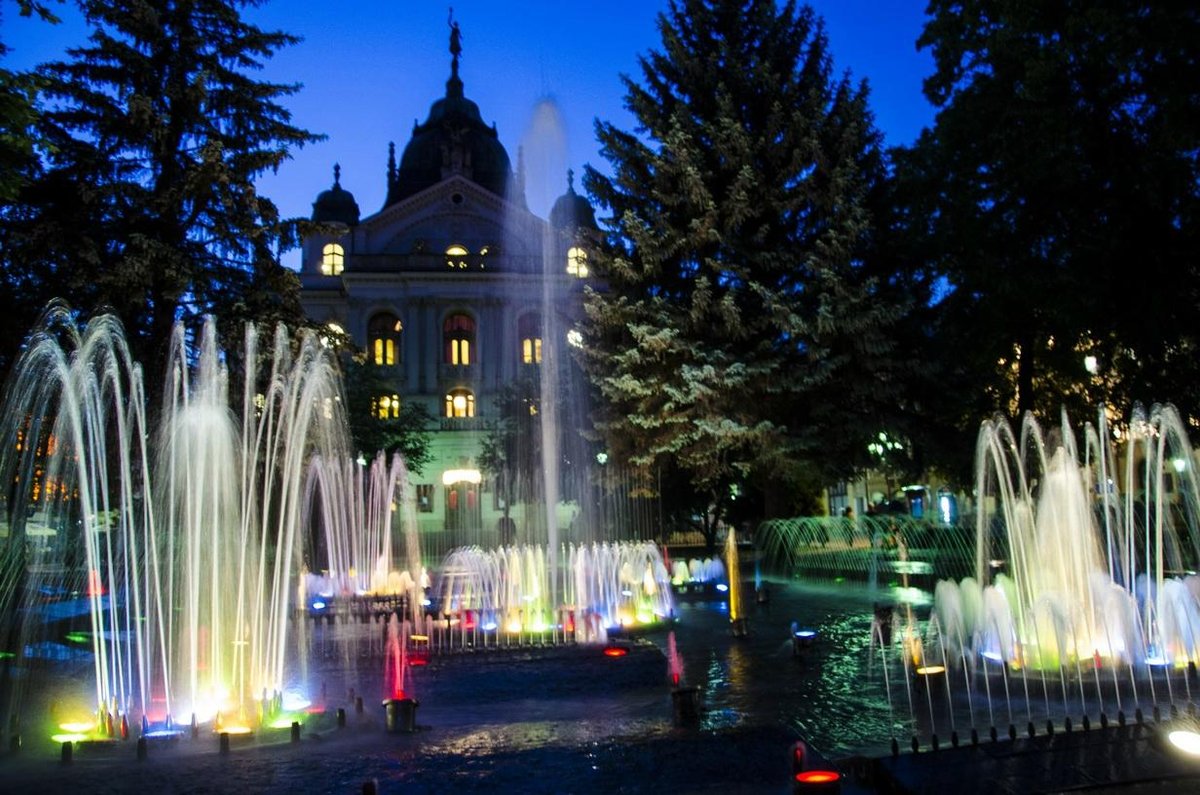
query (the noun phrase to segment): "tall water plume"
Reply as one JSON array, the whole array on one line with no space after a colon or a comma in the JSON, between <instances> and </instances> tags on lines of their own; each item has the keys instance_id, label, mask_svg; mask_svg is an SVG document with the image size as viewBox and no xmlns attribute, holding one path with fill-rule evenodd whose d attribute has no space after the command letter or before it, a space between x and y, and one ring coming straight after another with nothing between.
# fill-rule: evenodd
<instances>
[{"instance_id":1,"label":"tall water plume","mask_svg":"<svg viewBox=\"0 0 1200 795\"><path fill-rule=\"evenodd\" d=\"M981 610L956 611L949 605L963 601L939 587L939 614L955 614L953 625L963 624L961 640L1021 665L1055 670L1087 663L1140 666L1200 661L1200 608L1194 571L1200 558L1200 516L1194 455L1177 412L1171 406L1156 406L1151 412L1135 411L1128 424L1115 431L1102 411L1097 424L1084 426L1082 449L1065 415L1053 433L1045 434L1033 417L1024 418L1019 439L1003 419L982 425L977 452L977 532L975 577L958 589L983 589Z\"/></svg>"},{"instance_id":2,"label":"tall water plume","mask_svg":"<svg viewBox=\"0 0 1200 795\"><path fill-rule=\"evenodd\" d=\"M66 306L52 305L15 365L3 405L4 438L0 475L15 486L7 494L6 599L28 605L34 593L53 593L70 605L72 593L86 599L95 669L95 703L102 712L140 713L152 719L243 715L263 691L278 692L284 685L289 645L289 612L313 493L303 488L310 457L338 460L347 456L346 426L337 365L313 333L293 338L278 328L262 350L257 329L247 328L241 352L240 390L231 394L233 381L212 320L203 325L195 348L188 347L183 326L174 329L157 428L149 427L140 365L132 361L119 322L108 316L95 317L79 332ZM50 619L29 610L0 617L19 657L29 647L21 639L58 631ZM346 499L339 488L322 487L323 505Z\"/></svg>"}]
</instances>

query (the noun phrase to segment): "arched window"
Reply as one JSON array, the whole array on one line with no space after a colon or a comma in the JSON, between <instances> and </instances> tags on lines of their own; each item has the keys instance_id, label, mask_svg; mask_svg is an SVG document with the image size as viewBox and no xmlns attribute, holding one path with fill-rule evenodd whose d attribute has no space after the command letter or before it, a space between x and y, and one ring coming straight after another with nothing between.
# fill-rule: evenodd
<instances>
[{"instance_id":1,"label":"arched window","mask_svg":"<svg viewBox=\"0 0 1200 795\"><path fill-rule=\"evenodd\" d=\"M522 364L540 364L542 360L542 333L540 316L534 313L529 313L518 317L518 335L520 339L520 359Z\"/></svg>"},{"instance_id":2,"label":"arched window","mask_svg":"<svg viewBox=\"0 0 1200 795\"><path fill-rule=\"evenodd\" d=\"M320 268L322 274L328 276L336 276L341 274L344 269L344 249L340 244L334 243L329 243L323 246Z\"/></svg>"},{"instance_id":3,"label":"arched window","mask_svg":"<svg viewBox=\"0 0 1200 795\"><path fill-rule=\"evenodd\" d=\"M567 274L583 278L588 275L587 256L587 252L581 247L573 246L568 249L566 270Z\"/></svg>"},{"instance_id":4,"label":"arched window","mask_svg":"<svg viewBox=\"0 0 1200 795\"><path fill-rule=\"evenodd\" d=\"M394 314L387 312L381 312L372 316L368 323L368 349L371 362L378 366L392 366L398 363L400 359L400 336L403 329L402 322Z\"/></svg>"},{"instance_id":5,"label":"arched window","mask_svg":"<svg viewBox=\"0 0 1200 795\"><path fill-rule=\"evenodd\" d=\"M445 417L450 418L469 418L475 416L475 397L469 389L453 389L445 396Z\"/></svg>"},{"instance_id":6,"label":"arched window","mask_svg":"<svg viewBox=\"0 0 1200 795\"><path fill-rule=\"evenodd\" d=\"M469 316L461 313L451 315L445 319L443 331L444 347L444 364L465 366L471 364L476 330L474 320Z\"/></svg>"},{"instance_id":7,"label":"arched window","mask_svg":"<svg viewBox=\"0 0 1200 795\"><path fill-rule=\"evenodd\" d=\"M468 249L464 246L460 244L452 244L445 250L446 262L447 267L453 269L466 269L468 264L466 259L469 253Z\"/></svg>"},{"instance_id":8,"label":"arched window","mask_svg":"<svg viewBox=\"0 0 1200 795\"><path fill-rule=\"evenodd\" d=\"M398 418L400 414L401 402L398 394L390 394L376 397L372 399L371 410L372 416L382 419L393 419Z\"/></svg>"}]
</instances>

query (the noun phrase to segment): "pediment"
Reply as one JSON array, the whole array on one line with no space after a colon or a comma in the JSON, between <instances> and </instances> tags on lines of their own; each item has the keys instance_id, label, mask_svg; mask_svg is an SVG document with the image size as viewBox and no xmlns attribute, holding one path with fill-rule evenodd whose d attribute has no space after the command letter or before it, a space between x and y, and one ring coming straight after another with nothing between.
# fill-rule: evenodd
<instances>
[{"instance_id":1,"label":"pediment","mask_svg":"<svg viewBox=\"0 0 1200 795\"><path fill-rule=\"evenodd\" d=\"M392 205L360 222L356 230L356 250L361 253L402 255L440 252L453 243L464 245L474 252L483 246L501 245L512 254L523 254L539 245L547 223L522 207L497 196L458 174Z\"/></svg>"}]
</instances>

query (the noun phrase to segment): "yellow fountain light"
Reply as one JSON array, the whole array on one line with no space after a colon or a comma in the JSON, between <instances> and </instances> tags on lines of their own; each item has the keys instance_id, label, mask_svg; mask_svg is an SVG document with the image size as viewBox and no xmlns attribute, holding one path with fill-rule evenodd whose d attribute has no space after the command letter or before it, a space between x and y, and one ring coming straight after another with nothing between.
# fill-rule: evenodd
<instances>
[{"instance_id":1,"label":"yellow fountain light","mask_svg":"<svg viewBox=\"0 0 1200 795\"><path fill-rule=\"evenodd\" d=\"M511 619L506 626L506 630L510 633L519 633L522 629L522 625L519 619Z\"/></svg>"},{"instance_id":2,"label":"yellow fountain light","mask_svg":"<svg viewBox=\"0 0 1200 795\"><path fill-rule=\"evenodd\" d=\"M290 728L293 722L299 722L298 720L289 715L280 715L273 720L269 725L270 728L275 729L286 729Z\"/></svg>"},{"instance_id":3,"label":"yellow fountain light","mask_svg":"<svg viewBox=\"0 0 1200 795\"><path fill-rule=\"evenodd\" d=\"M252 733L251 727L243 725L236 725L232 726L225 726L214 730L218 733L223 733L231 735L248 735Z\"/></svg>"},{"instance_id":4,"label":"yellow fountain light","mask_svg":"<svg viewBox=\"0 0 1200 795\"><path fill-rule=\"evenodd\" d=\"M51 735L51 739L56 743L73 742L81 742L88 739L90 735L79 733L60 733L58 734Z\"/></svg>"},{"instance_id":5,"label":"yellow fountain light","mask_svg":"<svg viewBox=\"0 0 1200 795\"><path fill-rule=\"evenodd\" d=\"M941 665L928 665L926 666L921 666L916 669L916 673L919 675L926 676L935 675L944 673L946 670L945 666Z\"/></svg>"},{"instance_id":6,"label":"yellow fountain light","mask_svg":"<svg viewBox=\"0 0 1200 795\"><path fill-rule=\"evenodd\" d=\"M97 726L95 721L72 721L59 724L59 728L66 732L74 734L85 733L89 732Z\"/></svg>"}]
</instances>

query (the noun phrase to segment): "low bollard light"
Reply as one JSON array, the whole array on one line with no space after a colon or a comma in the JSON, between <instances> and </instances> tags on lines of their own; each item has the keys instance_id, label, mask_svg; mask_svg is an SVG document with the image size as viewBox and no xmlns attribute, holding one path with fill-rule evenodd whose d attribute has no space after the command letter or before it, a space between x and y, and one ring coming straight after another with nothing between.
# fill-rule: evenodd
<instances>
[{"instance_id":1,"label":"low bollard light","mask_svg":"<svg viewBox=\"0 0 1200 795\"><path fill-rule=\"evenodd\" d=\"M384 700L386 729L388 733L412 733L416 731L416 712L419 702L410 698Z\"/></svg>"}]
</instances>

